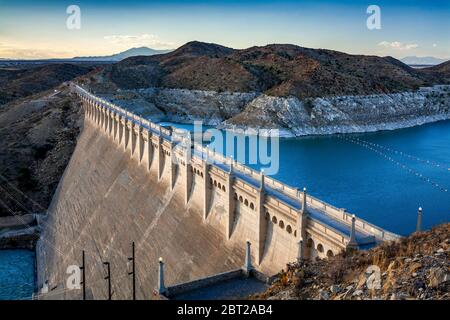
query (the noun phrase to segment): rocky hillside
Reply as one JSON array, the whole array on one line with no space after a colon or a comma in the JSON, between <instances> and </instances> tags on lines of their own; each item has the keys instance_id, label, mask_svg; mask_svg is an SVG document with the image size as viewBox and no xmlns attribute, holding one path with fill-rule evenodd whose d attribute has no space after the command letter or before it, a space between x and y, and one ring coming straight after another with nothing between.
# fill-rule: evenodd
<instances>
[{"instance_id":1,"label":"rocky hillside","mask_svg":"<svg viewBox=\"0 0 450 320\"><path fill-rule=\"evenodd\" d=\"M450 119L450 85L422 88L418 91L410 92L355 96L337 96L321 98L312 98L301 100L296 97L273 97L265 95L261 95L247 104L240 113L225 121L222 126L226 128L246 128L250 126L254 128L279 128L282 136L300 136L304 135L344 133L367 132L404 128L431 122Z\"/></svg>"},{"instance_id":2,"label":"rocky hillside","mask_svg":"<svg viewBox=\"0 0 450 320\"><path fill-rule=\"evenodd\" d=\"M282 136L359 132L401 128L450 118L450 87L424 90L423 87L450 84L450 61L430 68L414 69L391 57L352 55L326 49L312 49L283 44L237 50L214 44L190 42L172 52L160 55L132 57L107 67L81 81L96 93L155 121L190 122L201 119L205 124L216 125L227 128L281 129Z\"/></svg>"},{"instance_id":3,"label":"rocky hillside","mask_svg":"<svg viewBox=\"0 0 450 320\"><path fill-rule=\"evenodd\" d=\"M329 299L333 300L390 299L419 299L423 300L434 299L450 299L450 224L444 224L436 227L429 231L413 234L407 238L402 238L396 242L383 244L368 251L349 251L328 259L288 265L285 271L281 272L271 287L264 293L252 298L261 299ZM379 269L379 273L372 273Z\"/></svg>"},{"instance_id":4,"label":"rocky hillside","mask_svg":"<svg viewBox=\"0 0 450 320\"><path fill-rule=\"evenodd\" d=\"M428 78L433 79L434 82L440 81L443 83L449 83L450 81L450 61L448 61L429 68L423 69L422 68L422 73L426 74Z\"/></svg>"},{"instance_id":5,"label":"rocky hillside","mask_svg":"<svg viewBox=\"0 0 450 320\"><path fill-rule=\"evenodd\" d=\"M247 92L258 92L274 96L294 96L299 98L338 95L363 95L368 94L398 92L417 89L421 86L436 84L450 83L449 70L442 68L414 69L391 57L352 55L330 50L305 48L286 44L276 44L239 50L232 49L218 45L198 42L190 42L168 54L145 57L132 57L107 67L92 81L91 86L95 91L105 92L117 89L131 89L152 87L175 88L216 91Z\"/></svg>"},{"instance_id":6,"label":"rocky hillside","mask_svg":"<svg viewBox=\"0 0 450 320\"><path fill-rule=\"evenodd\" d=\"M61 83L93 70L93 66L68 64L57 64L39 65L25 64L12 68L0 68L0 216L42 212L46 210L59 180L63 173L73 151L80 128L82 124L81 117L82 113L78 99L71 95L66 84Z\"/></svg>"},{"instance_id":7,"label":"rocky hillside","mask_svg":"<svg viewBox=\"0 0 450 320\"><path fill-rule=\"evenodd\" d=\"M46 91L18 101L4 105L0 112L0 169L0 201L4 205L0 205L0 216L9 215L13 212L19 214L42 212L46 210L53 194L73 151L82 121L82 110L77 98L71 96L67 87L63 85L54 90Z\"/></svg>"},{"instance_id":8,"label":"rocky hillside","mask_svg":"<svg viewBox=\"0 0 450 320\"><path fill-rule=\"evenodd\" d=\"M29 64L23 66L9 67L4 67L0 68L0 109L2 104L12 101L16 99L26 97L31 95L51 88L60 85L62 82L70 80L76 77L87 73L93 69L93 66L70 64L50 64L34 66Z\"/></svg>"}]
</instances>

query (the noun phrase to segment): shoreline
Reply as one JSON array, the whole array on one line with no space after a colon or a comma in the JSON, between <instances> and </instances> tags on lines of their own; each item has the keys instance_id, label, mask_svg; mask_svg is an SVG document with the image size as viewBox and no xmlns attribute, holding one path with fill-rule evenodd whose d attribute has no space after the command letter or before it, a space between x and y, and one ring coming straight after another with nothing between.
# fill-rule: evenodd
<instances>
[{"instance_id":1,"label":"shoreline","mask_svg":"<svg viewBox=\"0 0 450 320\"><path fill-rule=\"evenodd\" d=\"M37 223L36 215L32 214L27 214L20 216L10 216L0 217L0 250L7 249L23 249L34 250L36 243L39 238L39 227Z\"/></svg>"},{"instance_id":2,"label":"shoreline","mask_svg":"<svg viewBox=\"0 0 450 320\"><path fill-rule=\"evenodd\" d=\"M325 136L329 136L341 134L359 134L372 133L386 131L393 131L402 129L411 128L434 123L446 121L450 121L450 113L448 114L442 114L426 116L422 116L412 119L400 121L367 125L328 126L320 127L309 127L297 130L295 134L292 129L284 128L264 128L236 126L226 126L207 123L203 126L211 126L215 129L232 132L240 134L253 135L257 135L265 137L269 137L276 129L279 133L279 138L288 139L306 137ZM180 119L174 119L172 120L160 121L174 124L193 125L192 122L185 122ZM171 126L176 128L176 126L172 125Z\"/></svg>"},{"instance_id":3,"label":"shoreline","mask_svg":"<svg viewBox=\"0 0 450 320\"><path fill-rule=\"evenodd\" d=\"M154 123L168 122L178 124L193 125L195 121L201 121L203 126L210 126L217 129L252 135L270 136L275 130L279 138L289 138L309 136L357 133L368 133L380 131L401 129L450 119L450 84L437 85L422 87L416 90L392 93L361 95L330 96L302 99L292 96L283 97L271 96L261 93L220 93L212 91L161 88L155 93L156 88L129 90L138 94L151 90L153 103L161 108L167 108L171 111L165 115L157 114L143 116ZM138 98L134 97L127 99L104 94L103 98L110 102L119 106L130 112L142 112L146 108ZM223 107L219 108L210 107L218 104Z\"/></svg>"}]
</instances>

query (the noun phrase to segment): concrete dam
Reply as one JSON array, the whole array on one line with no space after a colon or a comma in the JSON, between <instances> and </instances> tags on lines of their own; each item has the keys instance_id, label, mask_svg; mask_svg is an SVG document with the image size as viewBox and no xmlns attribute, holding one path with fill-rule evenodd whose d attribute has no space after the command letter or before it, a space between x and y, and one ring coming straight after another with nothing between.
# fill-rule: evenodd
<instances>
[{"instance_id":1,"label":"concrete dam","mask_svg":"<svg viewBox=\"0 0 450 320\"><path fill-rule=\"evenodd\" d=\"M186 144L185 137L131 113L90 93L81 87L73 85L73 89L81 99L85 114L84 126L69 164L59 184L47 214L40 222L42 233L37 245L37 286L42 296L52 299L81 299L81 290L70 290L67 286L68 266L81 266L82 251L85 251L85 282L88 299L105 299L108 294L105 282L104 261L110 262L113 299L130 299L132 286L128 272L131 243L135 242L136 257L137 299L150 299L158 281L159 257L164 258L166 283L172 285L240 268L244 264L246 241L250 241L252 264L261 273L273 275L297 259L325 258L336 254L347 247L366 248L383 241L396 239L398 236L309 195L306 191L300 191L198 144Z\"/></svg>"}]
</instances>

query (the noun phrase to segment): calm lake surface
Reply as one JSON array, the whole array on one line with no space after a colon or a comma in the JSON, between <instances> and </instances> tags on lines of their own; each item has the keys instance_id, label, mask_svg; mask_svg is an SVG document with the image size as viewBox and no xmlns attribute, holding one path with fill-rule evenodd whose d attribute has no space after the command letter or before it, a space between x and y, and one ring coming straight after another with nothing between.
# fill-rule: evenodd
<instances>
[{"instance_id":1,"label":"calm lake surface","mask_svg":"<svg viewBox=\"0 0 450 320\"><path fill-rule=\"evenodd\" d=\"M417 210L420 205L423 209L423 227L428 228L437 224L450 221L450 121L412 128L366 134L346 135L347 140L335 137L306 138L285 140L280 143L280 171L275 177L284 182L299 187L306 186L311 194L339 207L345 208L349 211L375 224L397 233L405 235L414 231L417 217ZM365 144L357 144L357 139L369 142L371 149ZM438 187L431 183L438 183Z\"/></svg>"},{"instance_id":2,"label":"calm lake surface","mask_svg":"<svg viewBox=\"0 0 450 320\"><path fill-rule=\"evenodd\" d=\"M344 208L370 222L402 235L409 234L415 230L418 206L423 207L423 227L428 228L437 224L450 221L450 120L404 129L363 134L337 135L281 139L279 147L280 161L279 171L273 177L287 184L301 188L306 187L311 194L337 207ZM259 168L259 164L249 164L248 147L245 161L250 167ZM189 125L181 125L185 129L189 129ZM228 155L228 151L221 152Z\"/></svg>"},{"instance_id":3,"label":"calm lake surface","mask_svg":"<svg viewBox=\"0 0 450 320\"><path fill-rule=\"evenodd\" d=\"M0 250L0 300L9 300L16 299L14 300L31 299L34 288L35 276L35 254L33 251L25 250Z\"/></svg>"}]
</instances>

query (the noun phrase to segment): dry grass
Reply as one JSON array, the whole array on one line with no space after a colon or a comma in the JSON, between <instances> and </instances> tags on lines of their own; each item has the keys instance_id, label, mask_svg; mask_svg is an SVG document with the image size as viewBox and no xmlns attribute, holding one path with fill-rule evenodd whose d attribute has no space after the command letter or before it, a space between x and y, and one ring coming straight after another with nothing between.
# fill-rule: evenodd
<instances>
[{"instance_id":1,"label":"dry grass","mask_svg":"<svg viewBox=\"0 0 450 320\"><path fill-rule=\"evenodd\" d=\"M406 238L402 238L394 242L384 243L368 251L347 251L330 259L311 262L307 262L301 265L295 264L288 265L285 271L281 272L278 279L267 292L254 298L265 299L272 297L282 297L285 290L291 290L296 298L305 299L317 298L319 290L329 290L331 285L339 285L342 291L350 285L354 290L363 289L367 298L388 298L398 292L416 298L425 292L424 298L435 297L448 297L448 284L438 288L425 288L420 290L428 280L431 269L444 266L450 273L448 254L450 243L450 224L444 224L426 232L415 233ZM372 265L379 266L382 276L382 285L381 290L369 289L365 288L367 278L365 274L366 268ZM347 299L352 298L351 294L345 295L341 292L330 298ZM435 252L442 249L445 253L439 254Z\"/></svg>"}]
</instances>

